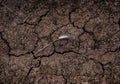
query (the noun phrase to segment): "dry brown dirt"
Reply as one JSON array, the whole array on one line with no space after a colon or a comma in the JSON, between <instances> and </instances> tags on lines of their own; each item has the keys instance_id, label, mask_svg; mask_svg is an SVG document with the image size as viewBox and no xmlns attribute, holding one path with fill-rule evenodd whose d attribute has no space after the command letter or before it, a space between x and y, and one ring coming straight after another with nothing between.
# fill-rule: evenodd
<instances>
[{"instance_id":1,"label":"dry brown dirt","mask_svg":"<svg viewBox=\"0 0 120 84\"><path fill-rule=\"evenodd\" d=\"M0 84L120 84L120 0L0 0ZM65 39L57 40L60 35L69 35L71 38ZM40 49L44 49L42 51L36 54ZM50 45L45 48L43 48L47 45Z\"/></svg>"}]
</instances>

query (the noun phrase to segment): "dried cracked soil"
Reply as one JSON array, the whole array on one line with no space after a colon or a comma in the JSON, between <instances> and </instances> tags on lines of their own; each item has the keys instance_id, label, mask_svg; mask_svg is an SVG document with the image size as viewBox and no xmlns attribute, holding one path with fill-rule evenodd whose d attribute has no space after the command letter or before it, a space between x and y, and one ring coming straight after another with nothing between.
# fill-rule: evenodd
<instances>
[{"instance_id":1,"label":"dried cracked soil","mask_svg":"<svg viewBox=\"0 0 120 84\"><path fill-rule=\"evenodd\" d=\"M0 84L120 84L120 0L0 0ZM58 40L60 35L69 35L71 38Z\"/></svg>"}]
</instances>

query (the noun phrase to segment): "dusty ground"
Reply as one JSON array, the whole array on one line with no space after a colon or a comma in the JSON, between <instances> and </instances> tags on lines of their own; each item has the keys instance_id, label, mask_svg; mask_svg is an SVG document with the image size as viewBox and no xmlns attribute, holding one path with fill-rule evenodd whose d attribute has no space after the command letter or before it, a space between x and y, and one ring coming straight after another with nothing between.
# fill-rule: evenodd
<instances>
[{"instance_id":1,"label":"dusty ground","mask_svg":"<svg viewBox=\"0 0 120 84\"><path fill-rule=\"evenodd\" d=\"M0 0L0 84L120 84L120 0ZM70 35L72 38L54 41L61 35ZM50 43L51 44L38 54L36 53Z\"/></svg>"}]
</instances>

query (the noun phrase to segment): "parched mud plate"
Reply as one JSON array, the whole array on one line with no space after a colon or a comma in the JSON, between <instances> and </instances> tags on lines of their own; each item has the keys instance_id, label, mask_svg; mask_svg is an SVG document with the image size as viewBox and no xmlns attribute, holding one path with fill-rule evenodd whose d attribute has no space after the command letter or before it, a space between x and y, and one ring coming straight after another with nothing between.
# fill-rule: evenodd
<instances>
[{"instance_id":1,"label":"parched mud plate","mask_svg":"<svg viewBox=\"0 0 120 84\"><path fill-rule=\"evenodd\" d=\"M120 84L120 0L0 0L0 84Z\"/></svg>"}]
</instances>

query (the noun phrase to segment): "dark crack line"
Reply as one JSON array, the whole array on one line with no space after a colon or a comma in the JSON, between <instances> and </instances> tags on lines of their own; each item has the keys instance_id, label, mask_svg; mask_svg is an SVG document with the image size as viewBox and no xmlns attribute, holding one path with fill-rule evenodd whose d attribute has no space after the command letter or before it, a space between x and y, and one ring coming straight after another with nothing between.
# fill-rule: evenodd
<instances>
[{"instance_id":1,"label":"dark crack line","mask_svg":"<svg viewBox=\"0 0 120 84\"><path fill-rule=\"evenodd\" d=\"M72 22L71 15L71 14L77 10L77 8L73 8L69 13L68 16L69 22L74 25L73 23L75 22Z\"/></svg>"},{"instance_id":2,"label":"dark crack line","mask_svg":"<svg viewBox=\"0 0 120 84\"><path fill-rule=\"evenodd\" d=\"M98 48L97 47L96 45L98 44L98 40L97 40L95 35L94 32L90 31L89 32L86 28L86 25L90 20L98 17L96 14L96 16L89 18L90 19L85 22L83 27L82 28L85 33L88 33L91 37L92 35L92 38L94 42L93 50L94 49Z\"/></svg>"},{"instance_id":3,"label":"dark crack line","mask_svg":"<svg viewBox=\"0 0 120 84\"><path fill-rule=\"evenodd\" d=\"M79 7L75 7L77 8L74 8L69 12L68 17L69 15L69 20L70 24L74 25L72 26L78 28L79 30L79 27L75 25L75 21L76 22L80 19L78 19L74 21L72 21L71 16L71 14L77 10L78 8L79 10ZM97 15L93 17L90 17L89 20L86 21L84 24L84 27L87 23L88 21L89 23L90 19L92 19L98 17L96 16L100 14L97 13ZM98 7L98 9L99 9L99 8ZM97 10L96 9L96 11L97 11Z\"/></svg>"},{"instance_id":4,"label":"dark crack line","mask_svg":"<svg viewBox=\"0 0 120 84\"><path fill-rule=\"evenodd\" d=\"M111 65L111 62L106 63L104 64L99 61L95 60L94 58L90 58L86 57L87 60L91 60L95 63L97 63L101 66L102 70L102 73L99 75L102 75L103 78L105 74L105 66L110 65Z\"/></svg>"},{"instance_id":5,"label":"dark crack line","mask_svg":"<svg viewBox=\"0 0 120 84\"><path fill-rule=\"evenodd\" d=\"M38 43L40 39L38 33L36 32L36 28L35 26L34 32L36 35L37 39L33 49L31 52L34 58L36 59L36 57L34 52L38 45Z\"/></svg>"},{"instance_id":6,"label":"dark crack line","mask_svg":"<svg viewBox=\"0 0 120 84\"><path fill-rule=\"evenodd\" d=\"M26 76L26 79L28 77L33 68L34 67L31 67L28 72Z\"/></svg>"},{"instance_id":7,"label":"dark crack line","mask_svg":"<svg viewBox=\"0 0 120 84\"><path fill-rule=\"evenodd\" d=\"M95 64L98 63L102 68L102 73L101 74L103 78L105 73L105 68L103 67L107 64L102 64L102 63L98 61L93 58L88 58L88 60L92 60Z\"/></svg>"},{"instance_id":8,"label":"dark crack line","mask_svg":"<svg viewBox=\"0 0 120 84\"><path fill-rule=\"evenodd\" d=\"M29 75L33 69L33 67L30 67L30 68L27 73L23 81L23 82L27 80Z\"/></svg>"},{"instance_id":9,"label":"dark crack line","mask_svg":"<svg viewBox=\"0 0 120 84\"><path fill-rule=\"evenodd\" d=\"M9 53L9 56L13 56L18 57L23 56L27 54L31 54L32 52L33 51L28 51L28 52L17 55L12 53Z\"/></svg>"},{"instance_id":10,"label":"dark crack line","mask_svg":"<svg viewBox=\"0 0 120 84\"><path fill-rule=\"evenodd\" d=\"M38 24L43 18L44 17L48 15L46 14L48 14L50 10L47 11L47 12L39 17Z\"/></svg>"},{"instance_id":11,"label":"dark crack line","mask_svg":"<svg viewBox=\"0 0 120 84\"><path fill-rule=\"evenodd\" d=\"M77 25L76 27L74 23L79 20L79 19L75 21L72 21L71 14L77 10L79 8L73 8L69 13L68 15L69 23L72 24L73 27L79 28Z\"/></svg>"},{"instance_id":12,"label":"dark crack line","mask_svg":"<svg viewBox=\"0 0 120 84\"><path fill-rule=\"evenodd\" d=\"M64 80L64 84L67 84L67 80L68 82L67 77L66 79L64 75L62 75Z\"/></svg>"},{"instance_id":13,"label":"dark crack line","mask_svg":"<svg viewBox=\"0 0 120 84\"><path fill-rule=\"evenodd\" d=\"M35 55L35 59L46 57L48 57L52 56L55 52L54 50L52 53L48 55L36 56Z\"/></svg>"},{"instance_id":14,"label":"dark crack line","mask_svg":"<svg viewBox=\"0 0 120 84\"><path fill-rule=\"evenodd\" d=\"M29 15L20 23L17 25L21 25L25 24L30 25L36 27L42 20L45 16L47 16L50 10L49 10L44 13L46 14L41 15L38 19L38 21L31 23L26 20L28 19L30 15Z\"/></svg>"},{"instance_id":15,"label":"dark crack line","mask_svg":"<svg viewBox=\"0 0 120 84\"><path fill-rule=\"evenodd\" d=\"M90 31L89 31L86 29L86 25L90 20L98 17L99 16L95 16L90 18L86 21L85 22L83 28L82 26L83 31L89 34L90 35L94 36L94 33Z\"/></svg>"},{"instance_id":16,"label":"dark crack line","mask_svg":"<svg viewBox=\"0 0 120 84\"><path fill-rule=\"evenodd\" d=\"M11 53L10 55L11 49L9 42L3 37L2 31L1 33L0 31L0 36L1 38L7 46L8 48L8 52L7 53L10 57Z\"/></svg>"},{"instance_id":17,"label":"dark crack line","mask_svg":"<svg viewBox=\"0 0 120 84\"><path fill-rule=\"evenodd\" d=\"M93 50L94 49L96 49L96 45L98 41L97 40L93 32L89 31L86 30L85 26L82 27L82 28L84 32L90 34L88 35L92 36L92 38L94 42Z\"/></svg>"},{"instance_id":18,"label":"dark crack line","mask_svg":"<svg viewBox=\"0 0 120 84\"><path fill-rule=\"evenodd\" d=\"M120 51L120 46L114 50L108 50L104 53L100 56L102 56L106 55L108 53L113 52L111 53L118 52Z\"/></svg>"},{"instance_id":19,"label":"dark crack line","mask_svg":"<svg viewBox=\"0 0 120 84\"><path fill-rule=\"evenodd\" d=\"M112 50L108 50L101 55L102 56L108 53L113 52L114 53L115 52L119 52L120 51L120 47L119 45L116 49ZM118 30L118 31L111 35L108 39L111 39L112 37L120 32L120 30Z\"/></svg>"},{"instance_id":20,"label":"dark crack line","mask_svg":"<svg viewBox=\"0 0 120 84\"><path fill-rule=\"evenodd\" d=\"M67 52L67 50L62 52L59 52L55 50L55 53L60 54L70 53L70 52L81 55L79 52L76 52L72 50L68 50Z\"/></svg>"},{"instance_id":21,"label":"dark crack line","mask_svg":"<svg viewBox=\"0 0 120 84\"><path fill-rule=\"evenodd\" d=\"M45 14L41 15L38 20L34 25L37 26L37 24L39 24L45 16L47 16L50 10L48 10ZM25 20L25 22L26 22L26 21ZM27 23L28 23L28 22L27 21Z\"/></svg>"}]
</instances>

